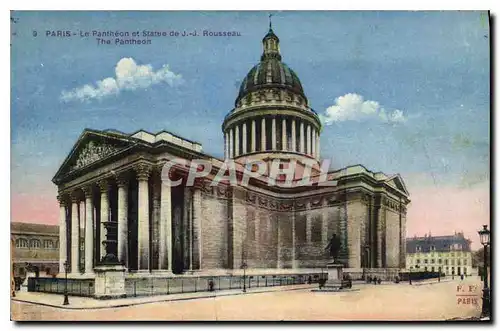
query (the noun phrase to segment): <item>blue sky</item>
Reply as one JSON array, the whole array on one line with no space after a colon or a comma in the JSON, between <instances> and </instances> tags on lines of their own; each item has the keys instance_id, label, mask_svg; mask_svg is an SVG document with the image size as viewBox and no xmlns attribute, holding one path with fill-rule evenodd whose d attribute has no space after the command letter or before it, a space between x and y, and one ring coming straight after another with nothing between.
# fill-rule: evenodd
<instances>
[{"instance_id":1,"label":"blue sky","mask_svg":"<svg viewBox=\"0 0 500 331\"><path fill-rule=\"evenodd\" d=\"M106 129L111 128L131 133L141 128L151 131L167 130L202 143L205 152L219 157L223 155L222 119L234 106L240 82L253 65L259 61L262 50L261 39L267 33L269 12L14 12L17 22L13 25L11 73L12 194L32 193L33 189L56 196L50 180L84 128ZM279 37L283 59L299 76L312 108L326 116L326 109L336 104L339 97L352 94L377 103L374 110L401 111L405 120L391 123L359 112L361 104L350 104L351 117L325 125L321 137L321 155L333 159L333 168L361 163L371 170L402 174L410 189L452 187L461 190L489 181L489 30L487 14L479 12L273 12L273 29ZM131 58L139 65L150 65L155 72L167 64L170 71L182 77L182 83L159 82L146 88L131 89L86 101L61 99L61 93L114 76L117 63L124 58ZM177 37L153 38L151 45L98 45L94 39L45 37L45 30L99 30L142 31L155 30L239 31L241 37Z\"/></svg>"}]
</instances>

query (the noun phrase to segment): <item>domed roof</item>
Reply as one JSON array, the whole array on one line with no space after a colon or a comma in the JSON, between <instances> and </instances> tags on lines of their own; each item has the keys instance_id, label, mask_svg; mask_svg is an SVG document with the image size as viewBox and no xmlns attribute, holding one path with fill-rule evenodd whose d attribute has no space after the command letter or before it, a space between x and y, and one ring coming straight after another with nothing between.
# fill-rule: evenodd
<instances>
[{"instance_id":1,"label":"domed roof","mask_svg":"<svg viewBox=\"0 0 500 331\"><path fill-rule=\"evenodd\" d=\"M305 97L302 85L296 73L284 63L276 59L269 59L261 62L253 67L245 77L241 84L237 100L243 97L250 92L263 88L272 87L276 87L288 89Z\"/></svg>"},{"instance_id":2,"label":"domed roof","mask_svg":"<svg viewBox=\"0 0 500 331\"><path fill-rule=\"evenodd\" d=\"M249 93L264 88L271 88L275 87L289 90L300 95L307 101L302 85L296 73L281 61L281 56L279 50L279 39L270 28L266 36L263 38L264 52L261 58L261 62L254 66L248 73L242 81L236 103L242 98Z\"/></svg>"}]
</instances>

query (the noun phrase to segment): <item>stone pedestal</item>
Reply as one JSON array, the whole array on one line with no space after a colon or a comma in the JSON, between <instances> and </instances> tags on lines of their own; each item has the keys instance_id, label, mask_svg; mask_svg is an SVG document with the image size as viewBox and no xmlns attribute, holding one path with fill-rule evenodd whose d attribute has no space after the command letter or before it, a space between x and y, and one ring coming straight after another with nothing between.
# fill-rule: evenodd
<instances>
[{"instance_id":1,"label":"stone pedestal","mask_svg":"<svg viewBox=\"0 0 500 331\"><path fill-rule=\"evenodd\" d=\"M342 288L343 273L343 265L341 264L334 263L330 263L325 267L327 268L328 278L323 287L326 290L337 290Z\"/></svg>"},{"instance_id":2,"label":"stone pedestal","mask_svg":"<svg viewBox=\"0 0 500 331\"><path fill-rule=\"evenodd\" d=\"M100 299L109 299L122 298L126 297L125 286L125 267L121 265L102 265L94 268L95 276L95 298Z\"/></svg>"}]
</instances>

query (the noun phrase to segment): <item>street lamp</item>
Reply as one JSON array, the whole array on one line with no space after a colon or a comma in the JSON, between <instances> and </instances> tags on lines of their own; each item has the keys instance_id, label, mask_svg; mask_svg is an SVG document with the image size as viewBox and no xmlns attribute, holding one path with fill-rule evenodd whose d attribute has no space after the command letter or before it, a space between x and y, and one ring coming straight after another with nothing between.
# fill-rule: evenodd
<instances>
[{"instance_id":1,"label":"street lamp","mask_svg":"<svg viewBox=\"0 0 500 331\"><path fill-rule=\"evenodd\" d=\"M243 267L243 292L246 292L246 279L245 281L246 275L246 271L247 265L245 261L244 261L241 266L242 269Z\"/></svg>"},{"instance_id":2,"label":"street lamp","mask_svg":"<svg viewBox=\"0 0 500 331\"><path fill-rule=\"evenodd\" d=\"M69 300L68 296L67 283L68 277L67 279L68 269L69 264L67 260L64 262L65 274L65 283L64 296L64 300L63 305L69 305Z\"/></svg>"},{"instance_id":3,"label":"street lamp","mask_svg":"<svg viewBox=\"0 0 500 331\"><path fill-rule=\"evenodd\" d=\"M490 243L490 232L487 228L487 225L483 225L483 229L477 232L480 237L480 241L483 246L484 252L484 276L483 299L482 310L481 317L490 316L490 298L488 284L488 274L487 270L488 266L487 248Z\"/></svg>"}]
</instances>

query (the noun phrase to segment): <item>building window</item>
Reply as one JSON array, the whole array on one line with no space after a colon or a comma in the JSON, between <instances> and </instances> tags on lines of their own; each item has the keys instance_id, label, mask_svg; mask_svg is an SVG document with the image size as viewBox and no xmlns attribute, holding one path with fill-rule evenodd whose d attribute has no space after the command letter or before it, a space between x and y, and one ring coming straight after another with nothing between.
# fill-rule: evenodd
<instances>
[{"instance_id":1,"label":"building window","mask_svg":"<svg viewBox=\"0 0 500 331\"><path fill-rule=\"evenodd\" d=\"M452 256L450 257L452 257L456 256L455 255L454 251L453 253L452 251L450 255Z\"/></svg>"},{"instance_id":2,"label":"building window","mask_svg":"<svg viewBox=\"0 0 500 331\"><path fill-rule=\"evenodd\" d=\"M431 251L435 251L435 246L433 245L431 245L430 249Z\"/></svg>"},{"instance_id":3,"label":"building window","mask_svg":"<svg viewBox=\"0 0 500 331\"><path fill-rule=\"evenodd\" d=\"M16 239L16 247L19 248L27 248L29 247L28 242L28 240L24 239Z\"/></svg>"},{"instance_id":4,"label":"building window","mask_svg":"<svg viewBox=\"0 0 500 331\"><path fill-rule=\"evenodd\" d=\"M463 263L465 265L469 264L468 263L468 260L465 259Z\"/></svg>"},{"instance_id":5,"label":"building window","mask_svg":"<svg viewBox=\"0 0 500 331\"><path fill-rule=\"evenodd\" d=\"M416 264L419 264L420 263L420 259L416 259Z\"/></svg>"},{"instance_id":6,"label":"building window","mask_svg":"<svg viewBox=\"0 0 500 331\"><path fill-rule=\"evenodd\" d=\"M431 264L434 264L435 263L435 259L431 259Z\"/></svg>"},{"instance_id":7,"label":"building window","mask_svg":"<svg viewBox=\"0 0 500 331\"><path fill-rule=\"evenodd\" d=\"M442 264L442 259L439 259L438 262L438 264Z\"/></svg>"},{"instance_id":8,"label":"building window","mask_svg":"<svg viewBox=\"0 0 500 331\"><path fill-rule=\"evenodd\" d=\"M460 267L461 263L461 260L459 259L457 259L457 263Z\"/></svg>"},{"instance_id":9,"label":"building window","mask_svg":"<svg viewBox=\"0 0 500 331\"><path fill-rule=\"evenodd\" d=\"M421 251L421 247L417 245L416 247L416 251L419 252Z\"/></svg>"},{"instance_id":10,"label":"building window","mask_svg":"<svg viewBox=\"0 0 500 331\"><path fill-rule=\"evenodd\" d=\"M53 249L54 247L53 242L50 240L44 240L43 243L43 247L46 249Z\"/></svg>"},{"instance_id":11,"label":"building window","mask_svg":"<svg viewBox=\"0 0 500 331\"><path fill-rule=\"evenodd\" d=\"M432 273L433 272L435 272L435 268L433 265L431 268Z\"/></svg>"},{"instance_id":12,"label":"building window","mask_svg":"<svg viewBox=\"0 0 500 331\"><path fill-rule=\"evenodd\" d=\"M424 264L428 264L428 259L425 259L424 262Z\"/></svg>"},{"instance_id":13,"label":"building window","mask_svg":"<svg viewBox=\"0 0 500 331\"><path fill-rule=\"evenodd\" d=\"M40 240L34 239L32 241L31 239L30 246L32 248L40 248L41 246Z\"/></svg>"},{"instance_id":14,"label":"building window","mask_svg":"<svg viewBox=\"0 0 500 331\"><path fill-rule=\"evenodd\" d=\"M445 259L444 262L445 265L448 265L448 259Z\"/></svg>"}]
</instances>

